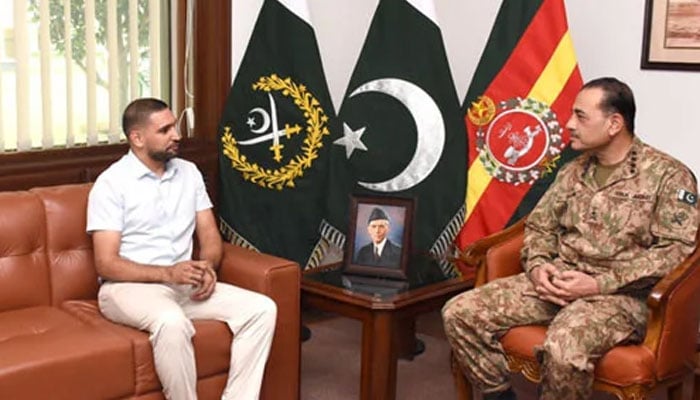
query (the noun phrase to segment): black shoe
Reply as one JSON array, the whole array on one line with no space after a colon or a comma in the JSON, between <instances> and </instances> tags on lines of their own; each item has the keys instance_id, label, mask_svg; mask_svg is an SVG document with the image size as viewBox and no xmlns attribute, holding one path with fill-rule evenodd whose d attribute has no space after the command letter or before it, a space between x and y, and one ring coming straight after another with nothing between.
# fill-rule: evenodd
<instances>
[{"instance_id":1,"label":"black shoe","mask_svg":"<svg viewBox=\"0 0 700 400\"><path fill-rule=\"evenodd\" d=\"M310 339L312 335L311 331L307 326L303 325L301 327L300 336L301 342L304 342Z\"/></svg>"},{"instance_id":2,"label":"black shoe","mask_svg":"<svg viewBox=\"0 0 700 400\"><path fill-rule=\"evenodd\" d=\"M512 389L508 389L507 391L501 393L501 398L500 396L499 400L517 400L517 397L515 393Z\"/></svg>"},{"instance_id":3,"label":"black shoe","mask_svg":"<svg viewBox=\"0 0 700 400\"><path fill-rule=\"evenodd\" d=\"M508 390L501 392L496 392L485 394L483 396L483 400L517 400L517 396L515 394L512 389L509 388Z\"/></svg>"},{"instance_id":4,"label":"black shoe","mask_svg":"<svg viewBox=\"0 0 700 400\"><path fill-rule=\"evenodd\" d=\"M425 352L426 346L424 342L420 339L416 337L415 340L414 345L414 349L412 354L414 358L415 357Z\"/></svg>"}]
</instances>

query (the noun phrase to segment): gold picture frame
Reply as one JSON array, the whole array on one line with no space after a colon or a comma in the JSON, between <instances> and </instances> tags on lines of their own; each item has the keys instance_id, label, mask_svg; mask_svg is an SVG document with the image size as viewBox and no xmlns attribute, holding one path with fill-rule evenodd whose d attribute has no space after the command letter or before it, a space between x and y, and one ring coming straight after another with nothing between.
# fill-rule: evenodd
<instances>
[{"instance_id":1,"label":"gold picture frame","mask_svg":"<svg viewBox=\"0 0 700 400\"><path fill-rule=\"evenodd\" d=\"M677 70L700 70L700 1L678 0L646 0L644 22L644 29L641 68L646 69Z\"/></svg>"}]
</instances>

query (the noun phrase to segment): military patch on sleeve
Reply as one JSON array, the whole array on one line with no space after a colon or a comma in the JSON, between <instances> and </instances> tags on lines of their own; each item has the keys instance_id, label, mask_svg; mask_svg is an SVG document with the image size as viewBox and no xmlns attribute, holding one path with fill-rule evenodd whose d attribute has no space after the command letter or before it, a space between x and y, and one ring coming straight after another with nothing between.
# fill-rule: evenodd
<instances>
[{"instance_id":1,"label":"military patch on sleeve","mask_svg":"<svg viewBox=\"0 0 700 400\"><path fill-rule=\"evenodd\" d=\"M697 195L684 189L679 189L677 193L677 199L682 202L686 203L693 206L696 205L697 201Z\"/></svg>"}]
</instances>

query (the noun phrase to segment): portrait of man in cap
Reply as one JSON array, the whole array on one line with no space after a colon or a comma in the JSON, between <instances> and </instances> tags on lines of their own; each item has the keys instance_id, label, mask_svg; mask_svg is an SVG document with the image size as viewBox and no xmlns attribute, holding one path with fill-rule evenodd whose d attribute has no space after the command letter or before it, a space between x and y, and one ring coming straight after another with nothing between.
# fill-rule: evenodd
<instances>
[{"instance_id":1,"label":"portrait of man in cap","mask_svg":"<svg viewBox=\"0 0 700 400\"><path fill-rule=\"evenodd\" d=\"M394 268L399 268L401 259L402 247L389 240L389 233L391 229L391 222L389 217L385 211L380 207L376 206L372 208L367 221L367 232L371 242L361 247L355 254L355 263L363 265Z\"/></svg>"}]
</instances>

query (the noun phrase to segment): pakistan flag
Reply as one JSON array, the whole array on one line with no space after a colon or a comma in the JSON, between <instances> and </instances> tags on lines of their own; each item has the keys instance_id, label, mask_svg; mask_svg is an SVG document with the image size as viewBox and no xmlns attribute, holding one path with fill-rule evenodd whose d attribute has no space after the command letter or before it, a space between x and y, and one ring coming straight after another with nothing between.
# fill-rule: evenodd
<instances>
[{"instance_id":1,"label":"pakistan flag","mask_svg":"<svg viewBox=\"0 0 700 400\"><path fill-rule=\"evenodd\" d=\"M324 169L329 147L330 124L334 117L314 31L312 27L306 2L297 0L265 0L225 105L219 128L220 162L220 228L225 238L231 242L296 261L303 267L316 265L321 255L317 248L320 237L318 227L322 217Z\"/></svg>"},{"instance_id":2,"label":"pakistan flag","mask_svg":"<svg viewBox=\"0 0 700 400\"><path fill-rule=\"evenodd\" d=\"M463 222L465 185L466 133L434 6L431 1L380 0L339 112L341 130L333 132L327 212L322 231L324 237L342 248L348 231L348 204L352 195L390 197L414 199L415 206L409 272L417 274L419 279L439 279L456 274L452 266L443 258Z\"/></svg>"}]
</instances>

